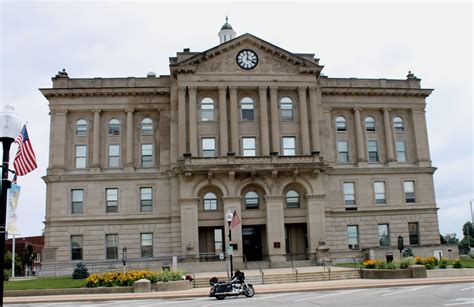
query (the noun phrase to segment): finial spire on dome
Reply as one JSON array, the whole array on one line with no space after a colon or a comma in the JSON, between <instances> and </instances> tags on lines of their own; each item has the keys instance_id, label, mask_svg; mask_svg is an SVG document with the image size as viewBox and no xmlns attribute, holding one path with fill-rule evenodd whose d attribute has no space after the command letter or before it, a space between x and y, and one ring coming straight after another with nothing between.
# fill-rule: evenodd
<instances>
[{"instance_id":1,"label":"finial spire on dome","mask_svg":"<svg viewBox=\"0 0 474 307\"><path fill-rule=\"evenodd\" d=\"M226 14L226 20L225 24L221 27L221 29L218 34L220 42L220 44L224 43L236 37L236 33L228 22L228 14Z\"/></svg>"}]
</instances>

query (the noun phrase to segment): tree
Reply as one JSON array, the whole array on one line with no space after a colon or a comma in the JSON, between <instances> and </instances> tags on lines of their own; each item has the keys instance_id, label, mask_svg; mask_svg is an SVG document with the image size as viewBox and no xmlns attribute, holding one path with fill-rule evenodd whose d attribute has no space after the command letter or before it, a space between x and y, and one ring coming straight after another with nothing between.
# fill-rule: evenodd
<instances>
[{"instance_id":1,"label":"tree","mask_svg":"<svg viewBox=\"0 0 474 307\"><path fill-rule=\"evenodd\" d=\"M34 252L33 247L32 245L27 245L23 248L21 256L21 262L25 269L25 275L31 275L31 267L36 257L36 252ZM26 274L27 273L28 271L28 274Z\"/></svg>"},{"instance_id":2,"label":"tree","mask_svg":"<svg viewBox=\"0 0 474 307\"><path fill-rule=\"evenodd\" d=\"M444 237L445 240L447 244L458 244L460 239L456 238L456 233L451 233L453 234L446 234Z\"/></svg>"},{"instance_id":3,"label":"tree","mask_svg":"<svg viewBox=\"0 0 474 307\"><path fill-rule=\"evenodd\" d=\"M72 278L75 279L83 279L89 277L89 275L87 267L81 262L77 263L72 275Z\"/></svg>"},{"instance_id":4,"label":"tree","mask_svg":"<svg viewBox=\"0 0 474 307\"><path fill-rule=\"evenodd\" d=\"M4 259L5 263L4 268L8 270L11 270L12 262L12 253L9 251L8 250L5 254ZM21 260L17 253L14 254L16 254L15 259L15 275L19 275L20 270L21 272L22 265Z\"/></svg>"},{"instance_id":5,"label":"tree","mask_svg":"<svg viewBox=\"0 0 474 307\"><path fill-rule=\"evenodd\" d=\"M474 225L470 222L469 221L464 224L462 229L464 237L463 238L459 243L459 248L460 254L467 254L470 252L470 248L474 248Z\"/></svg>"}]
</instances>

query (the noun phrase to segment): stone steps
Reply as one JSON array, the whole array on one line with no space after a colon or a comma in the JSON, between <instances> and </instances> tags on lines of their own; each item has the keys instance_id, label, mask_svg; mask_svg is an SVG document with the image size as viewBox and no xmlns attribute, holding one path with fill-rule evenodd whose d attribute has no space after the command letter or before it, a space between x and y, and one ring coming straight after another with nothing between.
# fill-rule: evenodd
<instances>
[{"instance_id":1,"label":"stone steps","mask_svg":"<svg viewBox=\"0 0 474 307\"><path fill-rule=\"evenodd\" d=\"M278 274L259 276L247 276L246 279L247 282L255 285L262 284L296 283L297 282L323 281L328 280L355 279L361 278L360 271L356 270L347 270L345 271L319 272L315 272L292 274ZM209 278L198 278L194 280L194 288L205 287L209 287ZM218 279L222 281L227 281L227 276L222 276Z\"/></svg>"}]
</instances>

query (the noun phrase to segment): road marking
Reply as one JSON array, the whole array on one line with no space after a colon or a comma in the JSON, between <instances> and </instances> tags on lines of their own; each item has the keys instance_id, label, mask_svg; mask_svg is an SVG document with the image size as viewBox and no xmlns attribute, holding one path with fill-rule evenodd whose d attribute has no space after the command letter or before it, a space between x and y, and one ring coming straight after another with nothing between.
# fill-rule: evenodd
<instances>
[{"instance_id":1,"label":"road marking","mask_svg":"<svg viewBox=\"0 0 474 307\"><path fill-rule=\"evenodd\" d=\"M458 298L457 301L463 301L465 302L452 303L446 304L443 306L447 306L464 305L470 305L474 304L474 299L470 298Z\"/></svg>"},{"instance_id":2,"label":"road marking","mask_svg":"<svg viewBox=\"0 0 474 307\"><path fill-rule=\"evenodd\" d=\"M196 302L201 301L210 300L209 296L204 298L189 299L173 300L168 300L164 302L156 303L156 300L153 304L153 306L158 305L176 304L180 304Z\"/></svg>"},{"instance_id":3,"label":"road marking","mask_svg":"<svg viewBox=\"0 0 474 307\"><path fill-rule=\"evenodd\" d=\"M252 300L260 300L273 298L278 297L292 295L298 295L302 293L298 292L295 292L297 293L287 293L281 294L269 295L255 298Z\"/></svg>"},{"instance_id":4,"label":"road marking","mask_svg":"<svg viewBox=\"0 0 474 307\"><path fill-rule=\"evenodd\" d=\"M466 288L460 290L462 291L469 290L470 289L474 289L474 286L470 287Z\"/></svg>"},{"instance_id":5,"label":"road marking","mask_svg":"<svg viewBox=\"0 0 474 307\"><path fill-rule=\"evenodd\" d=\"M380 296L386 296L393 295L406 292L419 290L420 289L431 287L431 285L427 286L424 286L413 288L408 289L394 292L387 293Z\"/></svg>"},{"instance_id":6,"label":"road marking","mask_svg":"<svg viewBox=\"0 0 474 307\"><path fill-rule=\"evenodd\" d=\"M325 297L337 295L350 294L357 292L368 290L369 289L356 289L358 290L353 290L341 292L331 293L329 294L316 296L304 298L302 299L294 300L294 302L297 302L302 301L315 299Z\"/></svg>"}]
</instances>

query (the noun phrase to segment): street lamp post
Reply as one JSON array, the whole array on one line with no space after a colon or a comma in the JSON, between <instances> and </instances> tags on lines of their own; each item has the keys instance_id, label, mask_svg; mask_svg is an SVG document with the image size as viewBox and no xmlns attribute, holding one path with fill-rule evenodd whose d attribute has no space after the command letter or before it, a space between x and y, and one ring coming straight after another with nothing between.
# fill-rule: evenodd
<instances>
[{"instance_id":1,"label":"street lamp post","mask_svg":"<svg viewBox=\"0 0 474 307\"><path fill-rule=\"evenodd\" d=\"M7 192L11 185L11 181L8 180L9 164L9 157L11 145L20 132L22 123L21 119L12 112L13 108L7 106L3 112L0 112L0 141L3 147L3 153L1 173L2 175L1 186L0 209L0 270L1 274L0 289L0 306L3 306L4 286L4 262L5 246L6 224L7 198Z\"/></svg>"},{"instance_id":2,"label":"street lamp post","mask_svg":"<svg viewBox=\"0 0 474 307\"><path fill-rule=\"evenodd\" d=\"M126 273L126 269L127 257L127 248L125 247L123 247L122 254L123 271L124 275Z\"/></svg>"},{"instance_id":3,"label":"street lamp post","mask_svg":"<svg viewBox=\"0 0 474 307\"><path fill-rule=\"evenodd\" d=\"M230 227L233 217L233 215L231 211L229 209L225 216L225 218L228 224L228 236L229 240L228 247L228 252L231 251L229 256L230 262L230 272L231 278L232 280L233 274L233 258L231 248L231 227Z\"/></svg>"}]
</instances>

